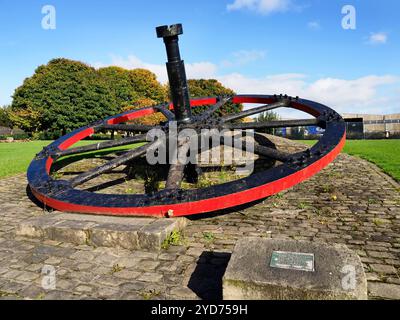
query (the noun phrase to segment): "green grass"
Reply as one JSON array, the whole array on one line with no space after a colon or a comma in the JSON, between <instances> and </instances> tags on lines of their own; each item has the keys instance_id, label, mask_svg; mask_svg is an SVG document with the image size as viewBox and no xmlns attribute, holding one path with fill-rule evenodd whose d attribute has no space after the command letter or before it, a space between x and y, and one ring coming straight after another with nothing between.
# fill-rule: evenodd
<instances>
[{"instance_id":1,"label":"green grass","mask_svg":"<svg viewBox=\"0 0 400 320\"><path fill-rule=\"evenodd\" d=\"M375 164L388 174L398 181L400 181L400 140L348 140L343 151L348 154L362 158ZM317 141L298 141L312 146Z\"/></svg>"},{"instance_id":2,"label":"green grass","mask_svg":"<svg viewBox=\"0 0 400 320\"><path fill-rule=\"evenodd\" d=\"M0 177L4 177L9 176L26 171L27 168L30 162L37 153L45 146L51 143L51 141L33 141L31 142L2 143L0 143Z\"/></svg>"},{"instance_id":3,"label":"green grass","mask_svg":"<svg viewBox=\"0 0 400 320\"><path fill-rule=\"evenodd\" d=\"M27 169L30 163L37 153L41 151L43 147L48 145L53 141L31 141L28 142L0 143L0 178L14 175L20 173L26 172ZM83 145L92 144L100 141L87 140L85 141L81 141L75 144L74 147ZM108 152L118 150L123 150L129 146L123 146L110 149L107 149ZM82 154L86 156L89 154L94 153L94 152ZM63 158L67 159L68 157Z\"/></svg>"}]
</instances>

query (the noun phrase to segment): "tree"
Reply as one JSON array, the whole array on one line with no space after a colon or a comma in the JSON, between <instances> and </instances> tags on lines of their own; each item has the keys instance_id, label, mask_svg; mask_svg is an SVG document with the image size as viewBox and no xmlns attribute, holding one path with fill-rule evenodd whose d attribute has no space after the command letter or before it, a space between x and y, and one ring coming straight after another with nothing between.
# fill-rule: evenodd
<instances>
[{"instance_id":1,"label":"tree","mask_svg":"<svg viewBox=\"0 0 400 320\"><path fill-rule=\"evenodd\" d=\"M268 111L266 112L260 113L256 119L256 122L265 122L279 120L280 118L278 114L272 111ZM263 132L268 134L272 134L274 133L274 129L270 128L265 128L267 129L257 129L258 132Z\"/></svg>"},{"instance_id":2,"label":"tree","mask_svg":"<svg viewBox=\"0 0 400 320\"><path fill-rule=\"evenodd\" d=\"M112 67L101 68L97 71L102 78L108 84L121 108L125 110L131 105L138 105L139 102L145 102L153 104L159 104L168 100L167 90L165 86L162 85L158 82L155 74L148 70L142 69L127 70L119 67L111 66ZM148 106L150 105L142 105L142 107Z\"/></svg>"},{"instance_id":3,"label":"tree","mask_svg":"<svg viewBox=\"0 0 400 320\"><path fill-rule=\"evenodd\" d=\"M48 137L54 138L93 122L124 111L161 104L169 100L168 87L158 82L155 74L145 69L138 69L128 70L113 66L97 70L81 62L61 58L52 60L47 64L38 67L35 71L34 75L26 79L20 87L15 90L10 112L7 113L12 124L32 134L44 131L48 132ZM189 80L189 88L192 97L234 95L233 91L224 87L216 80ZM162 114L158 113L134 121L142 123L154 125L166 120ZM223 115L241 111L243 107L239 104L227 103L218 111L219 115ZM195 108L195 113L204 110L209 107Z\"/></svg>"},{"instance_id":4,"label":"tree","mask_svg":"<svg viewBox=\"0 0 400 320\"><path fill-rule=\"evenodd\" d=\"M235 95L235 92L232 90L223 86L220 82L214 79L189 79L188 82L189 91L191 98L196 98L212 96L223 96L225 95L230 96ZM220 108L216 114L219 116L241 112L243 108L241 104L234 104L230 102L225 104L222 108ZM197 114L202 112L209 108L209 106L200 106L193 109L193 113Z\"/></svg>"},{"instance_id":5,"label":"tree","mask_svg":"<svg viewBox=\"0 0 400 320\"><path fill-rule=\"evenodd\" d=\"M3 106L5 107L0 107L0 126L12 128L13 126L12 122L10 118L10 107L8 106Z\"/></svg>"},{"instance_id":6,"label":"tree","mask_svg":"<svg viewBox=\"0 0 400 320\"><path fill-rule=\"evenodd\" d=\"M159 112L154 114L153 114L142 117L131 121L133 123L137 123L147 125L156 125L163 121L164 121L168 120ZM143 108L143 107L147 107L157 105L157 102L151 99L147 98L139 98L133 103L123 109L123 111L125 111Z\"/></svg>"},{"instance_id":7,"label":"tree","mask_svg":"<svg viewBox=\"0 0 400 320\"><path fill-rule=\"evenodd\" d=\"M147 98L152 100L156 103L162 103L168 100L168 95L167 88L158 82L155 74L148 70L144 69L134 69L129 71L130 76L132 85L139 98Z\"/></svg>"},{"instance_id":8,"label":"tree","mask_svg":"<svg viewBox=\"0 0 400 320\"><path fill-rule=\"evenodd\" d=\"M108 85L113 93L118 105L122 109L124 109L131 104L140 99L140 95L135 91L133 84L131 73L130 71L119 67L113 66L103 68L99 68L98 72L100 76Z\"/></svg>"},{"instance_id":9,"label":"tree","mask_svg":"<svg viewBox=\"0 0 400 320\"><path fill-rule=\"evenodd\" d=\"M64 59L55 59L37 68L33 76L25 80L22 86L15 90L12 104L13 122L28 132L36 132L40 130L52 132L57 136L117 113L119 110L115 96L105 80L99 74L95 69L83 63Z\"/></svg>"},{"instance_id":10,"label":"tree","mask_svg":"<svg viewBox=\"0 0 400 320\"><path fill-rule=\"evenodd\" d=\"M41 116L39 111L34 109L30 106L24 108L20 108L13 110L9 111L9 118L11 122L13 127L17 127L22 129L27 132L37 132L40 124L40 118Z\"/></svg>"},{"instance_id":11,"label":"tree","mask_svg":"<svg viewBox=\"0 0 400 320\"><path fill-rule=\"evenodd\" d=\"M98 71L101 77L107 82L114 94L119 106L122 109L119 111L126 111L160 104L168 100L167 89L158 82L155 74L145 69L138 69L128 70L117 67L100 68ZM166 119L161 113L157 113L132 121L132 122L150 125L155 125Z\"/></svg>"}]
</instances>

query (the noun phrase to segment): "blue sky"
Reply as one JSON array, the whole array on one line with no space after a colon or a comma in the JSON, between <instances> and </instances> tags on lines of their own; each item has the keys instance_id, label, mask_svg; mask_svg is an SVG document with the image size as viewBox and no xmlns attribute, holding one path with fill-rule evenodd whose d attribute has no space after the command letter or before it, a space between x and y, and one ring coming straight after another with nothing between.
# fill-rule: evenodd
<instances>
[{"instance_id":1,"label":"blue sky","mask_svg":"<svg viewBox=\"0 0 400 320\"><path fill-rule=\"evenodd\" d=\"M182 0L158 1L126 0L46 1L0 0L0 105L9 104L15 88L22 84L24 78L32 75L36 67L56 57L63 57L79 60L95 66L119 65L127 68L146 67L156 73L160 81L166 82L165 51L162 41L155 36L155 27L164 24L183 23L184 34L181 38L181 51L186 63L189 78L216 78L239 93L254 93L263 94L286 93L316 100L327 104L341 112L386 113L400 112L400 22L398 18L400 2L396 0L209 0L200 1ZM42 28L42 9L43 5L53 5L56 10L56 30L46 30ZM342 28L342 9L344 5L352 5L356 11L356 30L346 30Z\"/></svg>"}]
</instances>

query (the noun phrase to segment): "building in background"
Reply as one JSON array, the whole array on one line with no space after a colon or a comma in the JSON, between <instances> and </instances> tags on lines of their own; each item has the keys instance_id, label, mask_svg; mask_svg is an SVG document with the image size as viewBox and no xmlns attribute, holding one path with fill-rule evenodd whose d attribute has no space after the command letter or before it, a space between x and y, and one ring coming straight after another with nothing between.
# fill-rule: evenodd
<instances>
[{"instance_id":1,"label":"building in background","mask_svg":"<svg viewBox=\"0 0 400 320\"><path fill-rule=\"evenodd\" d=\"M342 114L342 116L346 122L347 134L347 139L400 139L400 113L387 115L356 114L350 114ZM277 135L294 139L315 139L319 137L323 131L319 128L314 126L309 127L291 128L283 128L275 131L276 136Z\"/></svg>"},{"instance_id":2,"label":"building in background","mask_svg":"<svg viewBox=\"0 0 400 320\"><path fill-rule=\"evenodd\" d=\"M385 115L356 114L343 114L342 116L345 120L347 124L347 130L349 138L360 139L371 139L394 138L400 138L400 113L395 114Z\"/></svg>"},{"instance_id":3,"label":"building in background","mask_svg":"<svg viewBox=\"0 0 400 320\"><path fill-rule=\"evenodd\" d=\"M21 140L29 138L28 137L28 135L22 130L18 128L12 128L1 126L0 127L0 141L7 140L7 138L12 137L17 140Z\"/></svg>"}]
</instances>

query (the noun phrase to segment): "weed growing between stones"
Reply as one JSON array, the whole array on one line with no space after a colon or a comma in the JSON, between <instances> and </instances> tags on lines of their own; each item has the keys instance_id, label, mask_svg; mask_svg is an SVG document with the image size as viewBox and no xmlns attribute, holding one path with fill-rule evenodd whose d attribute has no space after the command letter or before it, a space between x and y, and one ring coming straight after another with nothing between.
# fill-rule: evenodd
<instances>
[{"instance_id":1,"label":"weed growing between stones","mask_svg":"<svg viewBox=\"0 0 400 320\"><path fill-rule=\"evenodd\" d=\"M154 291L152 288L152 290L141 292L140 294L143 298L145 300L150 300L157 296L158 296L162 293L161 292L154 289Z\"/></svg>"},{"instance_id":2,"label":"weed growing between stones","mask_svg":"<svg viewBox=\"0 0 400 320\"><path fill-rule=\"evenodd\" d=\"M308 204L304 202L300 202L298 205L298 209L299 209L303 210L308 208L309 206Z\"/></svg>"},{"instance_id":3,"label":"weed growing between stones","mask_svg":"<svg viewBox=\"0 0 400 320\"><path fill-rule=\"evenodd\" d=\"M385 223L385 221L381 219L377 218L374 218L372 221L375 225L379 227L380 226L384 225Z\"/></svg>"},{"instance_id":4,"label":"weed growing between stones","mask_svg":"<svg viewBox=\"0 0 400 320\"><path fill-rule=\"evenodd\" d=\"M118 264L114 264L112 267L112 269L110 273L111 274L113 274L121 271L125 269L125 267L121 266Z\"/></svg>"},{"instance_id":5,"label":"weed growing between stones","mask_svg":"<svg viewBox=\"0 0 400 320\"><path fill-rule=\"evenodd\" d=\"M171 245L174 246L178 246L184 243L184 236L182 232L181 231L173 230L163 242L161 248L167 250Z\"/></svg>"},{"instance_id":6,"label":"weed growing between stones","mask_svg":"<svg viewBox=\"0 0 400 320\"><path fill-rule=\"evenodd\" d=\"M211 232L203 232L203 237L206 241L210 243L214 241L215 239L215 237L213 233Z\"/></svg>"}]
</instances>

